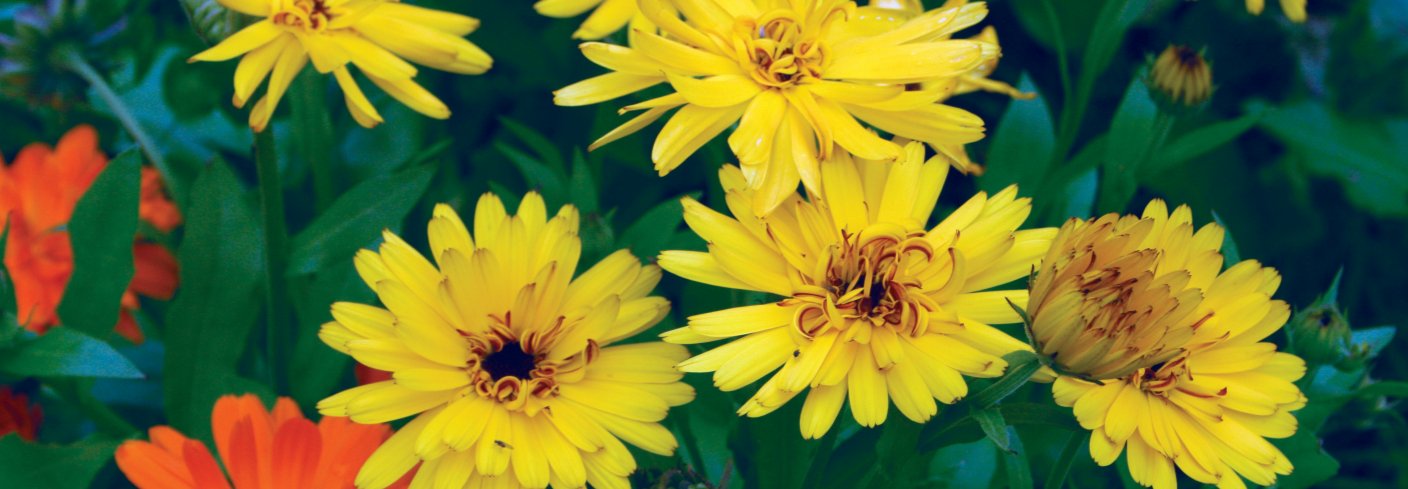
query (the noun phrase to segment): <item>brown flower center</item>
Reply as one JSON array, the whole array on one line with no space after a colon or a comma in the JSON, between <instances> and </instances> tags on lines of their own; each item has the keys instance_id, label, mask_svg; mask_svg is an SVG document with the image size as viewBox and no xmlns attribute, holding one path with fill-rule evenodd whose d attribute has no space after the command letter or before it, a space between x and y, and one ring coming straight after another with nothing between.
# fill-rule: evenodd
<instances>
[{"instance_id":1,"label":"brown flower center","mask_svg":"<svg viewBox=\"0 0 1408 489\"><path fill-rule=\"evenodd\" d=\"M829 48L823 40L830 23L849 15L850 9L835 5L819 23L805 23L798 14L790 10L773 10L756 19L742 18L735 22L733 47L740 63L756 82L769 87L784 88L820 78L828 63ZM854 9L853 4L845 4Z\"/></svg>"},{"instance_id":2,"label":"brown flower center","mask_svg":"<svg viewBox=\"0 0 1408 489\"><path fill-rule=\"evenodd\" d=\"M333 10L327 5L326 0L295 0L292 7L279 12L273 16L274 23L285 26L302 29L306 32L320 32L326 29L328 25L335 16Z\"/></svg>"},{"instance_id":3,"label":"brown flower center","mask_svg":"<svg viewBox=\"0 0 1408 489\"><path fill-rule=\"evenodd\" d=\"M871 327L887 327L898 333L914 336L922 335L927 329L929 317L939 311L937 303L923 291L923 285L914 272L928 267L935 257L932 246L922 234L869 229L857 235L849 235L833 248L814 291L802 291L793 298L803 304L795 322L801 334L812 338L831 328L845 331L849 338L859 334L858 340L865 342L869 328L851 326L866 323Z\"/></svg>"}]
</instances>

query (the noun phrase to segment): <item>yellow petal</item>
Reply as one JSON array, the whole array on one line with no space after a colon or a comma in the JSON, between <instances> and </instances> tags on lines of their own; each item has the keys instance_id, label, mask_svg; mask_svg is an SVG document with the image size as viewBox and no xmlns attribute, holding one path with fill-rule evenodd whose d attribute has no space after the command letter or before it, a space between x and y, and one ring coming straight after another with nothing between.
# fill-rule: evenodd
<instances>
[{"instance_id":1,"label":"yellow petal","mask_svg":"<svg viewBox=\"0 0 1408 489\"><path fill-rule=\"evenodd\" d=\"M760 86L750 78L737 74L717 75L698 79L691 77L672 74L667 72L666 77L673 88L691 104L710 108L731 107L746 102L763 90Z\"/></svg>"},{"instance_id":2,"label":"yellow petal","mask_svg":"<svg viewBox=\"0 0 1408 489\"><path fill-rule=\"evenodd\" d=\"M450 109L435 96L410 79L396 80L387 80L372 76L367 76L371 81L392 97L416 111L431 118L440 119L447 119L450 115Z\"/></svg>"},{"instance_id":3,"label":"yellow petal","mask_svg":"<svg viewBox=\"0 0 1408 489\"><path fill-rule=\"evenodd\" d=\"M271 21L266 19L250 25L230 36L220 43L197 54L188 59L189 62L202 61L222 61L229 60L272 42L284 35L285 31Z\"/></svg>"},{"instance_id":4,"label":"yellow petal","mask_svg":"<svg viewBox=\"0 0 1408 489\"><path fill-rule=\"evenodd\" d=\"M583 23L578 30L573 33L573 39L600 39L618 31L625 26L637 11L636 1L632 0L605 0Z\"/></svg>"},{"instance_id":5,"label":"yellow petal","mask_svg":"<svg viewBox=\"0 0 1408 489\"><path fill-rule=\"evenodd\" d=\"M586 79L554 91L554 103L561 106L578 106L589 105L613 99L643 90L664 81L664 77L656 75L642 75L620 72L614 72Z\"/></svg>"},{"instance_id":6,"label":"yellow petal","mask_svg":"<svg viewBox=\"0 0 1408 489\"><path fill-rule=\"evenodd\" d=\"M652 148L651 158L658 173L663 177L679 165L690 155L739 119L747 106L741 104L733 107L711 108L689 105L682 107L663 127Z\"/></svg>"}]
</instances>

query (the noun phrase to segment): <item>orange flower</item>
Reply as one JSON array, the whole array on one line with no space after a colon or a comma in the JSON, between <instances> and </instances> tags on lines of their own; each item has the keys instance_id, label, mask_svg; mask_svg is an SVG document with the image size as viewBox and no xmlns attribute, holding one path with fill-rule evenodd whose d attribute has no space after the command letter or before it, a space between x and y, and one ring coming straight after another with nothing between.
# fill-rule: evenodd
<instances>
[{"instance_id":1,"label":"orange flower","mask_svg":"<svg viewBox=\"0 0 1408 489\"><path fill-rule=\"evenodd\" d=\"M205 444L188 438L170 427L158 426L149 430L151 441L130 440L119 446L115 456L118 467L138 489L215 488L253 489L270 488L352 488L354 478L364 462L391 432L387 425L362 425L337 417L325 417L316 424L306 418L290 398L279 398L271 414L257 396L247 394L242 396L227 395L216 401L211 418L213 434L221 462L217 463ZM408 487L408 478L392 487Z\"/></svg>"},{"instance_id":2,"label":"orange flower","mask_svg":"<svg viewBox=\"0 0 1408 489\"><path fill-rule=\"evenodd\" d=\"M0 223L8 216L10 230L4 261L15 285L19 321L32 331L42 333L59 322L56 311L73 268L72 251L66 226L78 201L106 166L107 158L98 148L96 131L88 126L78 126L67 133L54 148L36 142L22 149L10 166L0 158ZM138 306L138 294L167 301L173 294L178 281L176 260L166 249L156 244L134 241L134 277L122 300L122 310L115 330L134 342L142 341L142 334L131 314ZM139 216L156 229L165 233L180 224L182 218L176 207L164 194L157 171L143 167Z\"/></svg>"},{"instance_id":3,"label":"orange flower","mask_svg":"<svg viewBox=\"0 0 1408 489\"><path fill-rule=\"evenodd\" d=\"M42 420L43 414L39 405L30 403L27 395L13 393L9 386L0 386L0 438L12 433L17 433L23 439L27 441L35 441L37 429Z\"/></svg>"}]
</instances>

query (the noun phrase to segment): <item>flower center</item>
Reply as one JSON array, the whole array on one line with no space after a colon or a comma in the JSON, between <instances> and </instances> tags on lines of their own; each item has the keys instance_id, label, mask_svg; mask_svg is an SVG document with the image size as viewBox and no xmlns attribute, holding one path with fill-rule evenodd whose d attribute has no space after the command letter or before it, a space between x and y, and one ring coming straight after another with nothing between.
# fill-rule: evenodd
<instances>
[{"instance_id":1,"label":"flower center","mask_svg":"<svg viewBox=\"0 0 1408 489\"><path fill-rule=\"evenodd\" d=\"M786 88L811 80L820 79L828 63L829 48L823 40L830 23L848 16L849 9L837 4L823 14L821 22L806 23L792 10L773 10L756 19L743 18L736 22L734 28L734 49L740 63L756 82L765 86L777 88ZM846 3L849 8L854 9L854 4Z\"/></svg>"},{"instance_id":2,"label":"flower center","mask_svg":"<svg viewBox=\"0 0 1408 489\"><path fill-rule=\"evenodd\" d=\"M498 379L506 377L516 377L520 379L528 379L536 366L536 357L525 352L517 342L505 344L500 351L490 354L481 360L481 368L493 378Z\"/></svg>"},{"instance_id":3,"label":"flower center","mask_svg":"<svg viewBox=\"0 0 1408 489\"><path fill-rule=\"evenodd\" d=\"M335 15L332 8L327 5L328 0L294 0L291 5L273 16L274 23L289 27L302 29L306 32L323 32Z\"/></svg>"},{"instance_id":4,"label":"flower center","mask_svg":"<svg viewBox=\"0 0 1408 489\"><path fill-rule=\"evenodd\" d=\"M927 331L929 316L939 310L937 303L923 292L923 285L914 271L927 268L934 256L932 246L921 233L904 233L897 230L881 230L869 229L857 235L850 235L833 247L815 293L798 293L794 299L803 302L796 324L804 336L813 337L830 328L844 331L849 339L866 340L869 327L888 327L898 333L917 336Z\"/></svg>"},{"instance_id":5,"label":"flower center","mask_svg":"<svg viewBox=\"0 0 1408 489\"><path fill-rule=\"evenodd\" d=\"M1135 386L1152 395L1166 397L1170 392L1179 387L1180 379L1189 376L1188 369L1186 363L1187 356L1180 356L1172 360L1154 365L1150 367L1138 370L1131 378Z\"/></svg>"}]
</instances>

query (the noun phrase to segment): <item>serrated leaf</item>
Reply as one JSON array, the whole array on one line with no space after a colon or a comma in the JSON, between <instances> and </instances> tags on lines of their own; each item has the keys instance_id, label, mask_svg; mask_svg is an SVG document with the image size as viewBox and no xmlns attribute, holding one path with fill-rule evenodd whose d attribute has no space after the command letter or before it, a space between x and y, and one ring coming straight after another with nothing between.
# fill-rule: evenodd
<instances>
[{"instance_id":1,"label":"serrated leaf","mask_svg":"<svg viewBox=\"0 0 1408 489\"><path fill-rule=\"evenodd\" d=\"M1046 175L1052 159L1056 136L1050 112L1044 99L1039 97L1031 100L1012 100L999 122L991 141L988 155L984 163L988 171L979 180L981 190L995 192L1012 184L1017 184L1022 195L1027 196L1035 195ZM1018 88L1025 92L1036 92L1036 87L1028 75L1023 74Z\"/></svg>"},{"instance_id":2,"label":"serrated leaf","mask_svg":"<svg viewBox=\"0 0 1408 489\"><path fill-rule=\"evenodd\" d=\"M135 148L121 154L110 162L76 204L68 226L73 255L74 269L65 289L62 302L58 305L58 314L64 326L101 338L109 335L118 321L122 297L134 275L133 241L137 231L141 156Z\"/></svg>"},{"instance_id":3,"label":"serrated leaf","mask_svg":"<svg viewBox=\"0 0 1408 489\"><path fill-rule=\"evenodd\" d=\"M392 174L370 178L354 187L340 197L321 215L293 239L288 270L290 276L310 274L327 267L350 261L359 249L376 239L382 230L395 226L402 222L427 189L434 173L434 167L423 166Z\"/></svg>"},{"instance_id":4,"label":"serrated leaf","mask_svg":"<svg viewBox=\"0 0 1408 489\"><path fill-rule=\"evenodd\" d=\"M107 343L73 329L64 327L57 327L38 337L15 346L11 349L0 353L0 371L16 376L53 377L93 377L134 379L143 377L142 373L129 361Z\"/></svg>"},{"instance_id":5,"label":"serrated leaf","mask_svg":"<svg viewBox=\"0 0 1408 489\"><path fill-rule=\"evenodd\" d=\"M210 431L209 415L214 402L220 395L236 392L233 388L244 385L235 372L260 307L259 293L263 267L262 234L250 231L258 228L256 215L242 186L226 165L217 161L208 167L192 185L193 195L198 195L188 210L184 241L177 251L182 287L173 300L166 320L167 342L165 361L165 404L170 424L189 436L206 439Z\"/></svg>"},{"instance_id":6,"label":"serrated leaf","mask_svg":"<svg viewBox=\"0 0 1408 489\"><path fill-rule=\"evenodd\" d=\"M0 479L6 487L23 488L74 489L87 488L99 470L106 466L119 443L115 440L91 439L68 445L53 445L24 442L16 435L0 437Z\"/></svg>"}]
</instances>

